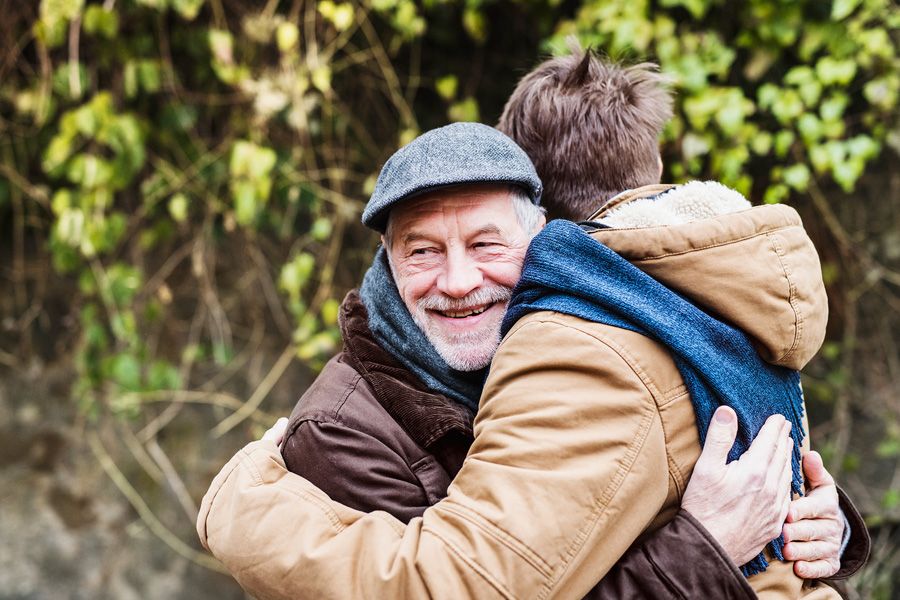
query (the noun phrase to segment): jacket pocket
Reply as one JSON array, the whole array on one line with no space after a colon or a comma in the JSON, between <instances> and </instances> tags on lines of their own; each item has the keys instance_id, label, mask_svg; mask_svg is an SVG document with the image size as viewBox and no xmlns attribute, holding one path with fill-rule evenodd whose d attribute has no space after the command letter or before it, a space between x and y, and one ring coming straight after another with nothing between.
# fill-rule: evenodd
<instances>
[{"instance_id":1,"label":"jacket pocket","mask_svg":"<svg viewBox=\"0 0 900 600\"><path fill-rule=\"evenodd\" d=\"M430 505L434 505L446 496L451 480L450 476L432 455L426 455L411 465L411 469L419 481L425 493L427 501Z\"/></svg>"}]
</instances>

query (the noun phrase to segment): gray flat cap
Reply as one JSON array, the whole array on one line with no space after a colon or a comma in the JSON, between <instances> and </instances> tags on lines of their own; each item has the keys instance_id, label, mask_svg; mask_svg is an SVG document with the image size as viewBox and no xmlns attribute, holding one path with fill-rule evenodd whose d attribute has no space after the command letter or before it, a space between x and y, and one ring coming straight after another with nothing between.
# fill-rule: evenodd
<instances>
[{"instance_id":1,"label":"gray flat cap","mask_svg":"<svg viewBox=\"0 0 900 600\"><path fill-rule=\"evenodd\" d=\"M470 183L515 183L523 188L535 204L539 204L542 190L542 185L532 163L524 151L508 137L494 128L480 123L461 122L428 131L394 153L381 170L373 193L363 212L362 224L384 234L390 209L397 203L437 188Z\"/></svg>"}]
</instances>

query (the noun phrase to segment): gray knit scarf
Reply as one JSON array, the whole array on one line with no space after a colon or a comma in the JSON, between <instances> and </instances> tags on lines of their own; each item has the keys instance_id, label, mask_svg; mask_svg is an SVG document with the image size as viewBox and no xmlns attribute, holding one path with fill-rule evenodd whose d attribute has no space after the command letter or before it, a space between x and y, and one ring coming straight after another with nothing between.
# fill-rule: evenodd
<instances>
[{"instance_id":1,"label":"gray knit scarf","mask_svg":"<svg viewBox=\"0 0 900 600\"><path fill-rule=\"evenodd\" d=\"M422 331L415 323L401 297L391 274L385 250L380 247L371 266L365 275L360 290L360 297L368 312L369 326L378 344L421 380L430 390L444 395L476 412L488 368L472 371L461 371L451 368L441 357Z\"/></svg>"}]
</instances>

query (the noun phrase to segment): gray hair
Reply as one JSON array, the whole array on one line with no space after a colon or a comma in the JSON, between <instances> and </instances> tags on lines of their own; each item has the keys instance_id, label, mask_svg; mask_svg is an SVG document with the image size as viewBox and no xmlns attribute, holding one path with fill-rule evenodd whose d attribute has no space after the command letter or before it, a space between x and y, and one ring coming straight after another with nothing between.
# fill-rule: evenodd
<instances>
[{"instance_id":1,"label":"gray hair","mask_svg":"<svg viewBox=\"0 0 900 600\"><path fill-rule=\"evenodd\" d=\"M529 236L536 235L539 226L541 217L547 212L543 207L534 203L528 193L520 185L510 184L508 187L509 196L512 202L514 213L520 226ZM393 226L393 222L388 213L386 229L384 235L384 245L386 249L390 250L392 245Z\"/></svg>"}]
</instances>

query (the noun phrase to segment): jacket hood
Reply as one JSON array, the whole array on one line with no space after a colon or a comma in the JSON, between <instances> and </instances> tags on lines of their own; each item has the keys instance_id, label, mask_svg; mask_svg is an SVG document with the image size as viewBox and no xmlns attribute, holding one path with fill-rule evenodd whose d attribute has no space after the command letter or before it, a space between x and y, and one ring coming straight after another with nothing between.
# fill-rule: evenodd
<instances>
[{"instance_id":1,"label":"jacket hood","mask_svg":"<svg viewBox=\"0 0 900 600\"><path fill-rule=\"evenodd\" d=\"M770 363L794 369L804 367L818 350L824 339L828 313L827 300L818 255L795 210L785 205L767 205L754 207L739 193L715 182L694 182L678 186L649 186L626 192L614 198L592 220L604 227L589 230L590 235L624 257L640 269L718 318L740 329L750 337L762 357Z\"/></svg>"}]
</instances>

